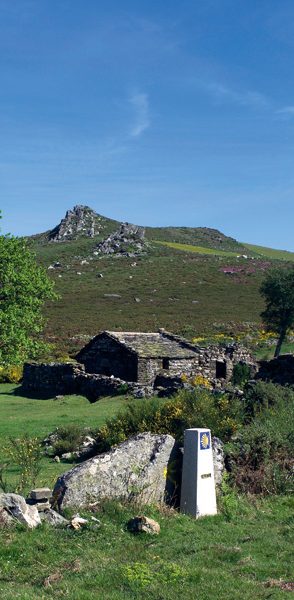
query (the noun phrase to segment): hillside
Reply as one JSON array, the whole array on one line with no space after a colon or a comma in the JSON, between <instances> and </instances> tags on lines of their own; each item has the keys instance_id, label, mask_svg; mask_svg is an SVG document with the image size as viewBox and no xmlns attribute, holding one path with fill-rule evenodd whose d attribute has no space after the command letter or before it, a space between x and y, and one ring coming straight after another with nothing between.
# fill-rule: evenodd
<instances>
[{"instance_id":1,"label":"hillside","mask_svg":"<svg viewBox=\"0 0 294 600\"><path fill-rule=\"evenodd\" d=\"M284 254L255 246L242 244L213 229L197 228L147 228L121 227L120 223L94 213L94 234L88 222L82 225L76 222L72 228L73 216L69 219L71 230L67 229L68 220L62 220L62 227L34 236L30 240L38 259L55 281L60 300L46 307L47 325L46 336L60 347L73 352L83 344L84 340L101 330L109 328L120 330L154 330L163 327L190 337L213 331L235 330L243 322L259 323L262 303L258 290L265 272L277 258L286 264ZM294 259L294 254L286 252L286 258L290 261ZM88 216L93 217L93 211L86 206ZM60 236L60 232L68 230L67 235Z\"/></svg>"},{"instance_id":2,"label":"hillside","mask_svg":"<svg viewBox=\"0 0 294 600\"><path fill-rule=\"evenodd\" d=\"M152 228L146 227L146 236L152 240L164 241L172 243L185 244L238 253L243 254L247 251L244 246L233 238L227 236L215 229L200 227L196 228L188 227L164 227Z\"/></svg>"}]
</instances>

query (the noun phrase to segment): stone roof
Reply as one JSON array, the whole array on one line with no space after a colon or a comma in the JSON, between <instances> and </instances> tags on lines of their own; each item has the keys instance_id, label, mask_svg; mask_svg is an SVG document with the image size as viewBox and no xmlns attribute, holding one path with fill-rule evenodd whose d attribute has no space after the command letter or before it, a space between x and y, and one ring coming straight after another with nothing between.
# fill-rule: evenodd
<instances>
[{"instance_id":1,"label":"stone roof","mask_svg":"<svg viewBox=\"0 0 294 600\"><path fill-rule=\"evenodd\" d=\"M105 335L119 343L132 352L143 358L172 358L177 359L192 358L200 351L197 347L184 339L164 331L155 333L127 332L120 332L106 331L92 339L86 347L78 354L82 355L84 351L90 350L90 347L96 343L101 335Z\"/></svg>"}]
</instances>

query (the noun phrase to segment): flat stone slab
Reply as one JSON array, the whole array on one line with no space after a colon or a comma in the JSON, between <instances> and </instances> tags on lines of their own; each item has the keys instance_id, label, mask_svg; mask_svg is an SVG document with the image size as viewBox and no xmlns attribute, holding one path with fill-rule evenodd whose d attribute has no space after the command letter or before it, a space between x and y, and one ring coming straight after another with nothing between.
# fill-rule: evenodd
<instances>
[{"instance_id":1,"label":"flat stone slab","mask_svg":"<svg viewBox=\"0 0 294 600\"><path fill-rule=\"evenodd\" d=\"M37 508L38 512L43 512L50 509L51 507L49 502L47 501L43 502L37 502L37 503L33 505Z\"/></svg>"},{"instance_id":2,"label":"flat stone slab","mask_svg":"<svg viewBox=\"0 0 294 600\"><path fill-rule=\"evenodd\" d=\"M36 488L30 492L30 498L34 500L48 500L51 496L53 491L48 488Z\"/></svg>"}]
</instances>

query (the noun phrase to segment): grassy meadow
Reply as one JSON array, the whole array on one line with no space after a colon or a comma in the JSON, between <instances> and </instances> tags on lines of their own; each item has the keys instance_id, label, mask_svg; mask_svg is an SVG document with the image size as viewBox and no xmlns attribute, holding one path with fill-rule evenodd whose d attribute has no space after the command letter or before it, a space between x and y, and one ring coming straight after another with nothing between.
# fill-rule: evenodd
<instances>
[{"instance_id":1,"label":"grassy meadow","mask_svg":"<svg viewBox=\"0 0 294 600\"><path fill-rule=\"evenodd\" d=\"M61 427L73 424L83 427L98 428L104 423L106 419L113 416L127 403L126 396L119 396L112 398L103 398L99 402L91 404L86 398L79 396L65 396L58 400L52 399L45 400L31 399L18 395L18 386L7 384L0 384L0 464L7 460L6 445L10 438L15 438L26 435L43 439L57 427ZM74 464L69 462L63 463L57 463L45 456L42 460L42 468L37 482L38 486L52 486L59 474L70 468ZM15 469L8 466L7 477L8 481L13 487L17 474Z\"/></svg>"},{"instance_id":2,"label":"grassy meadow","mask_svg":"<svg viewBox=\"0 0 294 600\"><path fill-rule=\"evenodd\" d=\"M169 509L144 508L144 514L159 521L161 528L160 536L133 535L125 529L128 519L142 512L142 507L132 505L124 506L117 502L104 502L97 506L93 514L82 510L82 515L89 519L89 525L78 531L68 529L56 530L44 524L35 530L29 531L21 526L0 531L0 594L2 600L40 600L66 597L72 600L119 600L134 599L175 600L179 598L205 600L212 598L227 600L260 598L283 599L286 592L280 587L294 578L292 557L293 543L293 499L286 497L255 498L247 499L228 492L219 504L219 515L196 521ZM94 404L78 396L66 396L60 400L34 400L19 396L17 387L5 384L0 386L0 424L1 462L5 461L5 446L9 437L16 437L26 433L43 438L56 427L73 423L93 427L101 425L107 417L115 414L126 402L125 397L105 398ZM55 463L48 457L43 459L38 485L53 486L58 475L72 467L71 463ZM10 482L14 480L16 473L9 471ZM100 521L91 521L92 515Z\"/></svg>"},{"instance_id":3,"label":"grassy meadow","mask_svg":"<svg viewBox=\"0 0 294 600\"><path fill-rule=\"evenodd\" d=\"M156 241L155 243L172 248L176 250L181 250L187 252L194 252L198 254L210 255L214 256L233 257L237 257L237 252L227 251L219 249L216 249L188 244L184 244L173 242L167 242L161 241L163 242Z\"/></svg>"},{"instance_id":4,"label":"grassy meadow","mask_svg":"<svg viewBox=\"0 0 294 600\"><path fill-rule=\"evenodd\" d=\"M257 245L249 244L245 243L244 245L250 252L255 253L259 255L269 259L282 261L293 262L294 260L294 252L287 251L274 249Z\"/></svg>"},{"instance_id":5,"label":"grassy meadow","mask_svg":"<svg viewBox=\"0 0 294 600\"><path fill-rule=\"evenodd\" d=\"M258 500L255 504L241 503L239 508L229 518L221 514L215 517L207 517L197 521L173 511L163 513L151 508L145 509L144 513L159 521L162 530L158 536L133 535L126 530L126 522L138 512L135 508L123 506L117 503L105 503L98 507L93 516L99 519L99 523L90 521L88 526L79 531L67 529L55 530L44 525L32 532L21 528L0 533L0 591L2 600L41 600L66 597L75 600L124 600L129 599L182 600L206 600L212 598L220 600L284 599L287 595L282 586L287 582L293 582L293 531L293 499L279 497L266 500ZM81 513L90 519L92 514Z\"/></svg>"}]
</instances>

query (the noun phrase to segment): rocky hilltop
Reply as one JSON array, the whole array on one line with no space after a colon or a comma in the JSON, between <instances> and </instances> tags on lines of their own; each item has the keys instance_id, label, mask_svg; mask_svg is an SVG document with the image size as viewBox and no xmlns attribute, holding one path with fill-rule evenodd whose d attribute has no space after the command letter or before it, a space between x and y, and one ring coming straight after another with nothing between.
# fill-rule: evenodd
<instances>
[{"instance_id":1,"label":"rocky hilltop","mask_svg":"<svg viewBox=\"0 0 294 600\"><path fill-rule=\"evenodd\" d=\"M49 232L49 241L54 242L59 242L77 239L80 236L93 238L96 235L100 234L104 226L104 218L96 213L94 210L87 206L81 205L77 205L72 209L67 211L65 216L55 228Z\"/></svg>"},{"instance_id":2,"label":"rocky hilltop","mask_svg":"<svg viewBox=\"0 0 294 600\"><path fill-rule=\"evenodd\" d=\"M46 240L50 242L63 242L76 240L80 238L98 238L99 242L94 249L94 255L137 256L146 252L148 248L148 244L145 238L145 228L135 225L127 223L120 223L97 214L94 210L87 206L81 205L77 205L67 211L65 216L57 226L46 234Z\"/></svg>"},{"instance_id":3,"label":"rocky hilltop","mask_svg":"<svg viewBox=\"0 0 294 600\"><path fill-rule=\"evenodd\" d=\"M132 257L137 256L146 252L148 248L148 244L145 238L145 228L127 223L121 223L120 228L116 231L108 236L108 237L97 245L95 253L107 255L124 256Z\"/></svg>"}]
</instances>

